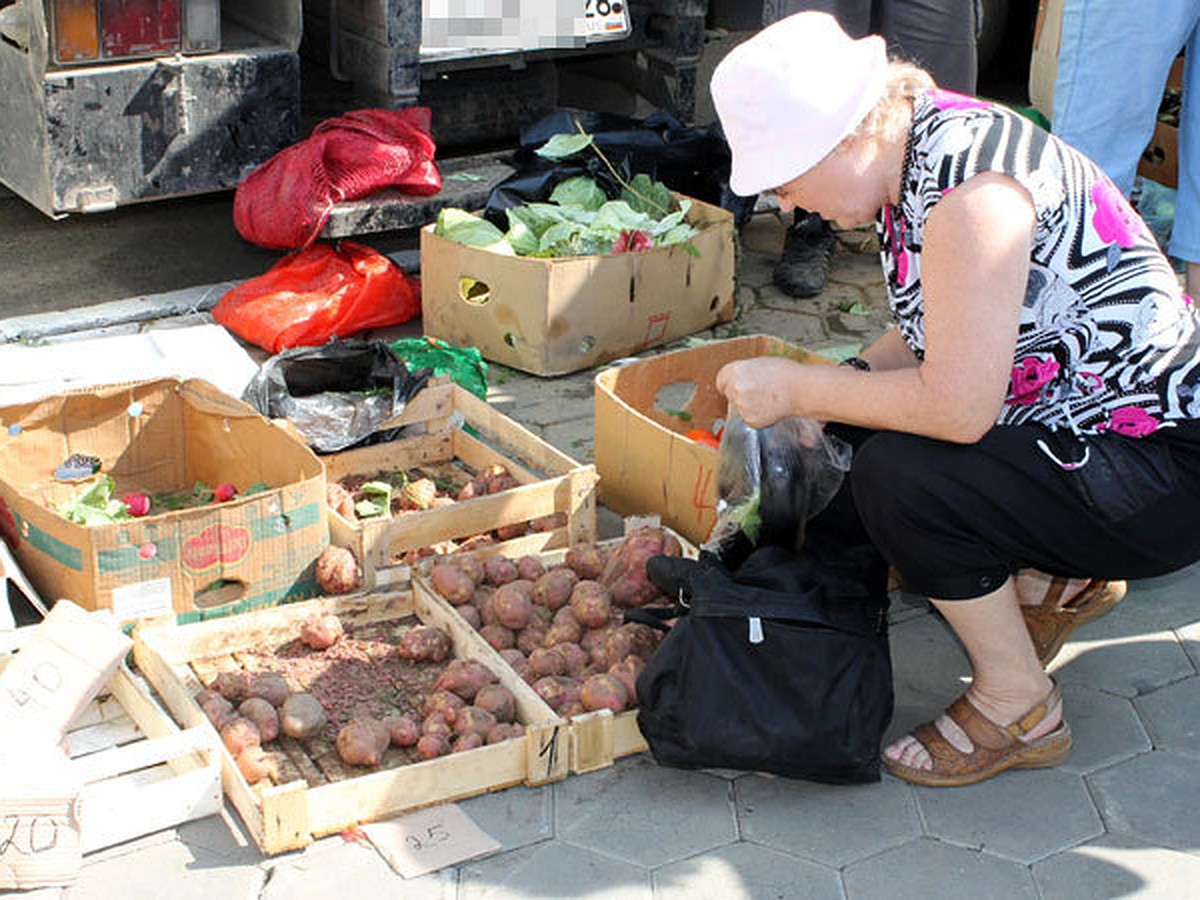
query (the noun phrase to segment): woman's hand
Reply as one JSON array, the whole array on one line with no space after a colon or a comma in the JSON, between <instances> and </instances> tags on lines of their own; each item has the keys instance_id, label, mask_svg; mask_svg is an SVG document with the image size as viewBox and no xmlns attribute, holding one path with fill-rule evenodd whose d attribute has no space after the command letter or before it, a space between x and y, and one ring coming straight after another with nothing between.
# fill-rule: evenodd
<instances>
[{"instance_id":1,"label":"woman's hand","mask_svg":"<svg viewBox=\"0 0 1200 900\"><path fill-rule=\"evenodd\" d=\"M723 366L717 374L715 384L748 426L756 428L765 427L786 416L805 414L797 398L803 397L803 384L809 367L789 359L774 355L734 361Z\"/></svg>"}]
</instances>

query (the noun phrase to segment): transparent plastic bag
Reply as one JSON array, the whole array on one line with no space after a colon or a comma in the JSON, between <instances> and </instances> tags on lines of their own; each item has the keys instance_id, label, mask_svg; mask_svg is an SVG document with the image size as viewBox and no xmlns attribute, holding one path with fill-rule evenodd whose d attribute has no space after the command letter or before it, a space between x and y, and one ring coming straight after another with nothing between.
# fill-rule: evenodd
<instances>
[{"instance_id":1,"label":"transparent plastic bag","mask_svg":"<svg viewBox=\"0 0 1200 900\"><path fill-rule=\"evenodd\" d=\"M850 465L852 448L847 442L826 433L818 420L796 416L786 417L762 429L749 427L731 407L721 439L718 454L716 521L704 549L716 554L725 564L736 566L742 557L759 546L780 546L798 553L804 544L806 521L824 509L838 490Z\"/></svg>"}]
</instances>

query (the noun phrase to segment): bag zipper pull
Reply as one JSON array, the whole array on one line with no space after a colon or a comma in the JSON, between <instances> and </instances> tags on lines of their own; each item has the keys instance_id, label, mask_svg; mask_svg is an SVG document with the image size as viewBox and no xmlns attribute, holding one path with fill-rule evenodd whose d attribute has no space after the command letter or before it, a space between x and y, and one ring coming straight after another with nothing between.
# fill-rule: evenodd
<instances>
[{"instance_id":1,"label":"bag zipper pull","mask_svg":"<svg viewBox=\"0 0 1200 900\"><path fill-rule=\"evenodd\" d=\"M756 644L763 642L764 636L760 617L751 617L748 619L749 625L749 643Z\"/></svg>"}]
</instances>

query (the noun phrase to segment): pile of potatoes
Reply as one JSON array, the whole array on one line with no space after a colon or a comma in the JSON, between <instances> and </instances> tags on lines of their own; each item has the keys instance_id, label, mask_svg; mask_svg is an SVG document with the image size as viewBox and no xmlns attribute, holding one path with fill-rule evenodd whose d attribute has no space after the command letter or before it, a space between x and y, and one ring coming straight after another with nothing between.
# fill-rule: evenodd
<instances>
[{"instance_id":1,"label":"pile of potatoes","mask_svg":"<svg viewBox=\"0 0 1200 900\"><path fill-rule=\"evenodd\" d=\"M655 555L681 555L679 540L661 528L645 527L636 529L608 554L594 543L571 546L561 564L548 567L536 556L475 558L454 556L433 566L428 574L432 585L558 714L568 716L599 709L620 712L637 705L636 679L658 644L659 631L638 623L622 623L623 609L642 606L664 598L644 572L647 559Z\"/></svg>"},{"instance_id":2,"label":"pile of potatoes","mask_svg":"<svg viewBox=\"0 0 1200 900\"><path fill-rule=\"evenodd\" d=\"M420 717L413 713L383 717L356 716L338 731L335 746L341 759L349 765L378 766L389 746L412 748L424 760L524 735L524 727L516 722L516 700L488 666L474 659L452 661L440 673L434 689L423 701ZM244 777L252 784L269 777L278 783L280 772L262 745L283 734L300 740L317 736L328 724L328 713L315 696L306 692L293 692L282 675L274 672L223 672L194 698L220 735ZM452 652L451 638L439 628L421 625L407 630L397 643L396 654L404 660L440 663ZM299 640L317 653L336 645L345 633L336 614L310 616L300 624Z\"/></svg>"}]
</instances>

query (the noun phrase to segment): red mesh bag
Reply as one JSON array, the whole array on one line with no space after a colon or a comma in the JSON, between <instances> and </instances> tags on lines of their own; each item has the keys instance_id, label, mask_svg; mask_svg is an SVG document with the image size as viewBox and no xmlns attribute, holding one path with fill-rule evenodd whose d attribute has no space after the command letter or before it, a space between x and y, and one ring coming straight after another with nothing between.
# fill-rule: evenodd
<instances>
[{"instance_id":1,"label":"red mesh bag","mask_svg":"<svg viewBox=\"0 0 1200 900\"><path fill-rule=\"evenodd\" d=\"M362 198L389 186L420 197L437 193L443 186L434 161L436 146L430 134L431 111L423 106L398 110L362 109L320 123L309 137L276 154L248 175L237 188L234 200L234 224L241 237L255 244L278 249L295 249L310 246L322 231L334 203Z\"/></svg>"},{"instance_id":2,"label":"red mesh bag","mask_svg":"<svg viewBox=\"0 0 1200 900\"><path fill-rule=\"evenodd\" d=\"M336 247L321 243L284 257L264 274L244 282L225 293L212 310L213 319L240 337L275 354L286 348L321 345L334 336L345 337L369 328L398 324L420 314L420 281L405 274L389 258L366 246L344 240Z\"/></svg>"}]
</instances>

